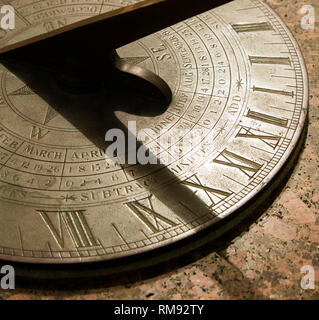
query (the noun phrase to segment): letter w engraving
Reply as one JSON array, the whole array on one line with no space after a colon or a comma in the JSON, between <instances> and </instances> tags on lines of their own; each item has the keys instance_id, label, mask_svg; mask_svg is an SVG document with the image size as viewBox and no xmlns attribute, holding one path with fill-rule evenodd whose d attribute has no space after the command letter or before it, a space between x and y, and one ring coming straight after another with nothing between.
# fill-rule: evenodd
<instances>
[{"instance_id":1,"label":"letter w engraving","mask_svg":"<svg viewBox=\"0 0 319 320\"><path fill-rule=\"evenodd\" d=\"M44 129L34 126L32 127L31 136L30 134L31 139L40 140L46 136L51 132L47 130L44 130Z\"/></svg>"},{"instance_id":2,"label":"letter w engraving","mask_svg":"<svg viewBox=\"0 0 319 320\"><path fill-rule=\"evenodd\" d=\"M40 215L48 227L60 248L64 248L65 244L63 232L63 223L66 228L71 238L73 243L76 248L86 248L100 246L99 242L94 236L88 224L84 215L84 211L68 211L52 212L38 211ZM49 214L56 214L58 217L58 228L55 227L52 221L49 216Z\"/></svg>"}]
</instances>

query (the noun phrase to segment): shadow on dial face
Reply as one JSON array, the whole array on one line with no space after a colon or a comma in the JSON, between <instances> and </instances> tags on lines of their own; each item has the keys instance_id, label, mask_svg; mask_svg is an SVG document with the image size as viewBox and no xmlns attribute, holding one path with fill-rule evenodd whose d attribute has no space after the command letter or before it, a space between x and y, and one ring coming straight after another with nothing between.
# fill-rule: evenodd
<instances>
[{"instance_id":1,"label":"shadow on dial face","mask_svg":"<svg viewBox=\"0 0 319 320\"><path fill-rule=\"evenodd\" d=\"M38 70L19 61L11 62L3 60L2 64L11 72L22 81L34 92L47 102L51 107L77 129L97 147L104 150L108 144L104 139L106 131L113 128L118 128L128 135L126 126L115 116L114 111L118 110L133 114L137 114L149 117L158 115L166 111L167 107L157 100L148 99L142 94L136 94L136 89L128 85L124 90L122 86L99 86L90 90L76 92L67 88L57 80L55 76L44 70ZM120 268L116 261L99 264L94 264L82 266L76 265L64 266L62 270L55 266L45 266L45 272L42 266L31 265L35 279L40 274L39 278L62 278L62 289L66 286L65 278L80 278L84 279L88 277L92 286L96 287L100 280L103 287L111 285L139 280L141 273L127 275L127 270L124 266L135 266L127 268L138 269L142 260L149 261L148 266L142 273L144 279L186 264L198 259L219 248L223 247L235 237L239 235L268 207L264 204L261 210L250 210L255 213L252 218L233 233L221 239L219 244L213 246L206 244L210 238L214 240L224 232L229 230L236 222L229 224L225 229L221 229L215 234L216 229L208 229L204 235L199 233L195 238L191 236L183 247L178 243L171 245L171 249L161 248L149 253L147 257L143 256L130 257L118 260L122 267ZM164 189L156 183L148 187L148 191L155 196L174 212L178 212L180 221L186 219L181 211L177 209L182 201L192 210L200 215L211 212L207 205L188 188L180 183L175 175L159 162L157 165L137 165L137 171L141 174L145 172L162 170L165 181L173 182ZM110 270L107 274L120 274L112 280L101 281L101 277L105 274L105 270ZM278 179L282 186L289 176L284 169L282 173L285 179ZM192 242L190 246L201 247L200 251L191 251L188 246ZM268 206L275 197L272 192L267 201ZM170 266L162 266L161 261L170 261ZM237 223L241 221L240 213L236 213ZM129 174L128 165L123 165L123 169ZM276 186L276 195L281 191L281 187ZM92 274L100 279L93 281ZM59 282L54 279L54 284L58 286ZM158 267L148 267L154 263ZM185 257L185 252L192 252ZM74 283L70 284L70 288L74 287ZM224 224L230 222L225 219ZM24 267L22 274L26 274ZM35 282L31 280L33 287ZM28 281L24 285L29 286ZM138 142L137 147L142 145ZM41 287L43 284L36 283ZM130 80L126 78L124 82Z\"/></svg>"},{"instance_id":2,"label":"shadow on dial face","mask_svg":"<svg viewBox=\"0 0 319 320\"><path fill-rule=\"evenodd\" d=\"M60 81L59 75L40 68L36 68L20 60L10 61L6 59L2 59L1 63L35 93L43 99L51 108L85 136L91 143L101 150L106 150L110 143L105 141L105 134L110 129L120 129L125 135L126 144L136 137L115 115L114 111L122 111L128 114L138 115L149 118L162 114L169 108L159 94L157 97L153 87L145 85L145 81L139 80L136 76L129 74L117 73L108 81L101 83L96 87L71 88ZM180 220L186 221L188 215L181 208L181 201L193 212L200 216L209 214L214 217L209 207L186 186L157 158L157 164L150 164L142 165L138 163L134 165L135 176L145 176L153 172L161 172L160 184L155 181L144 187L146 191L156 197L176 214ZM127 163L127 153L124 162L121 158L121 166L129 177L131 165ZM144 145L137 141L137 150ZM114 159L114 154L106 156ZM126 152L130 149L126 146Z\"/></svg>"}]
</instances>

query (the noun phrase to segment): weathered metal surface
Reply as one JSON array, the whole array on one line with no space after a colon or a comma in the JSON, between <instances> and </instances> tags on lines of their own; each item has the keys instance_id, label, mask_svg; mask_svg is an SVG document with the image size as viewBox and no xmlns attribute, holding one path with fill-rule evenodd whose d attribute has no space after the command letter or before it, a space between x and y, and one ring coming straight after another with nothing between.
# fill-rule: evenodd
<instances>
[{"instance_id":1,"label":"weathered metal surface","mask_svg":"<svg viewBox=\"0 0 319 320\"><path fill-rule=\"evenodd\" d=\"M3 259L28 262L67 263L109 260L132 255L168 245L191 235L235 213L255 196L263 197L263 189L273 183L273 178L290 157L301 136L307 113L308 92L306 70L298 46L287 29L273 12L260 0L236 0L222 7L204 13L119 49L118 54L127 61L145 67L157 74L168 83L173 92L173 101L165 113L152 117L134 115L127 100L123 106L103 91L79 95L64 92L45 72L12 65L1 66L0 145L0 213L3 222L0 227L0 255ZM114 165L105 155L104 135L107 130L114 127L108 106L114 104L116 117L125 125L130 121L137 121L137 132L144 131L148 137L145 144L162 163L157 165ZM18 28L11 36L25 35L32 26L46 30L68 24L108 9L97 0L88 5L76 6L71 0L68 5L52 6L45 2L21 2L14 4L19 15ZM121 96L121 87L116 94ZM181 131L183 136L176 138Z\"/></svg>"}]
</instances>

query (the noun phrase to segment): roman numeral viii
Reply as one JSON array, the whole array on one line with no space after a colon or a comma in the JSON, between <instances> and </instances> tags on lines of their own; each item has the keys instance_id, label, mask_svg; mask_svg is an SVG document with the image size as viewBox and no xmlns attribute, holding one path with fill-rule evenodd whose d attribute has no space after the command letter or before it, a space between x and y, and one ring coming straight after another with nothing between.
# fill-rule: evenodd
<instances>
[{"instance_id":1,"label":"roman numeral viii","mask_svg":"<svg viewBox=\"0 0 319 320\"><path fill-rule=\"evenodd\" d=\"M76 248L88 248L93 247L100 246L99 241L94 237L93 233L86 220L84 213L86 211L38 211L40 215L49 229L60 248L64 248L65 244L64 236L63 231L63 224L66 228L68 233L71 238L73 243ZM59 226L55 226L50 215L57 217L58 225Z\"/></svg>"}]
</instances>

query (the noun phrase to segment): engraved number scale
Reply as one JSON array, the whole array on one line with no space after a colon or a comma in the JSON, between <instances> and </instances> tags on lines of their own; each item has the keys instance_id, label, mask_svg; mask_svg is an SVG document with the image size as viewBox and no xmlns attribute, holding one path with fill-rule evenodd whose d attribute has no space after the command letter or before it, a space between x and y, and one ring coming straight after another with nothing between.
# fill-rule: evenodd
<instances>
[{"instance_id":1,"label":"engraved number scale","mask_svg":"<svg viewBox=\"0 0 319 320\"><path fill-rule=\"evenodd\" d=\"M136 121L138 132L145 132L148 138L144 144L162 161L160 166L114 165L105 154L105 149L98 146L67 117L56 108L56 103L40 94L29 85L30 79L4 64L0 66L1 87L0 98L0 250L0 257L7 260L36 263L70 263L111 260L134 255L169 245L194 234L234 214L254 197L262 194L264 188L272 184L275 176L291 156L303 132L307 111L307 81L305 65L297 45L290 33L275 13L262 0L236 0L222 6L199 14L121 47L116 51L124 61L150 70L166 82L172 91L172 101L165 112L152 118L123 111L116 112L116 117L125 125L129 120ZM142 1L94 0L79 3L68 0L62 2L42 1L10 1L16 10L16 29L12 31L1 31L1 47L8 47L17 41L59 30L87 18L93 17L130 4L137 4ZM67 110L81 102L102 110L105 97L100 91L81 95L64 92L51 81L43 84L62 98L58 102ZM199 132L203 138L180 155L179 141L159 149L159 141L169 141L182 128L184 141L189 141ZM105 39L102 32L99 36L101 44ZM63 48L55 48L58 53L63 55Z\"/></svg>"}]
</instances>

